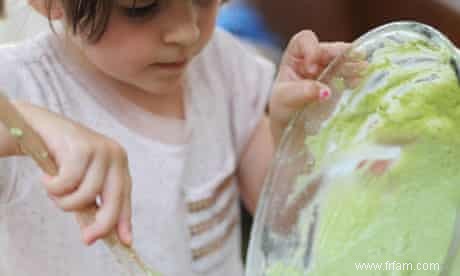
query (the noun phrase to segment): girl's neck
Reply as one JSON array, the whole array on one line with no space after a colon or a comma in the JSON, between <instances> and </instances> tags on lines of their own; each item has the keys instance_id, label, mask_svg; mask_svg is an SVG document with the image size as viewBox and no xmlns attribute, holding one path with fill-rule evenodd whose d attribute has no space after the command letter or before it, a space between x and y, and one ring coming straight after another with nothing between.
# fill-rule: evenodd
<instances>
[{"instance_id":1,"label":"girl's neck","mask_svg":"<svg viewBox=\"0 0 460 276\"><path fill-rule=\"evenodd\" d=\"M158 116L177 119L184 120L185 118L185 108L184 104L185 90L185 79L182 84L175 88L171 88L166 95L156 95L142 90L135 87L128 87L124 84L120 82L120 95L129 101L148 112L149 112Z\"/></svg>"},{"instance_id":2,"label":"girl's neck","mask_svg":"<svg viewBox=\"0 0 460 276\"><path fill-rule=\"evenodd\" d=\"M182 120L185 120L185 110L184 101L186 87L186 83L185 79L179 84L169 89L167 93L154 93L145 91L135 86L116 80L102 72L95 66L89 62L80 49L72 39L64 34L65 38L61 40L63 41L66 56L74 62L86 72L98 80L111 87L122 97L132 103L144 110L157 116Z\"/></svg>"}]
</instances>

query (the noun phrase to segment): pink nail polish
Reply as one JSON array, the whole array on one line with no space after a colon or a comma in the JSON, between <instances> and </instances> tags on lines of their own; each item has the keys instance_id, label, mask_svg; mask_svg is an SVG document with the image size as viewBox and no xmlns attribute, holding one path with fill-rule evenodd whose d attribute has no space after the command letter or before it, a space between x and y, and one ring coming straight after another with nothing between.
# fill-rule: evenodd
<instances>
[{"instance_id":1,"label":"pink nail polish","mask_svg":"<svg viewBox=\"0 0 460 276\"><path fill-rule=\"evenodd\" d=\"M318 66L314 64L312 65L310 65L307 70L308 73L311 74L315 74L317 72L318 68Z\"/></svg>"},{"instance_id":2,"label":"pink nail polish","mask_svg":"<svg viewBox=\"0 0 460 276\"><path fill-rule=\"evenodd\" d=\"M323 90L321 90L319 96L320 100L323 101L327 100L329 97L330 99L331 93L329 90L325 89Z\"/></svg>"}]
</instances>

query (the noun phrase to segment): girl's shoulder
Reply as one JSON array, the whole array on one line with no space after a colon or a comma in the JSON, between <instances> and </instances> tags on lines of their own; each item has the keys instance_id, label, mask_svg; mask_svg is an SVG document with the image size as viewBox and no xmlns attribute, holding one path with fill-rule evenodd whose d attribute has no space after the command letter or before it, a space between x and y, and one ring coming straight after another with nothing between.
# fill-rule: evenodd
<instances>
[{"instance_id":1,"label":"girl's shoulder","mask_svg":"<svg viewBox=\"0 0 460 276\"><path fill-rule=\"evenodd\" d=\"M15 42L0 44L0 61L5 64L11 66L19 66L36 62L41 57L46 54L50 38L52 34L50 33L42 33L36 36L19 42Z\"/></svg>"},{"instance_id":2,"label":"girl's shoulder","mask_svg":"<svg viewBox=\"0 0 460 276\"><path fill-rule=\"evenodd\" d=\"M201 79L219 83L219 86L224 86L225 90L233 91L241 89L245 90L250 89L257 85L257 81L263 81L262 85L272 82L276 71L275 65L251 47L224 30L217 28L212 38L206 47L194 62L194 67L192 71L199 72L195 74Z\"/></svg>"},{"instance_id":3,"label":"girl's shoulder","mask_svg":"<svg viewBox=\"0 0 460 276\"><path fill-rule=\"evenodd\" d=\"M24 79L23 69L20 62L21 58L18 54L17 48L18 46L10 44L11 45L4 45L0 46L0 90L2 94L9 97L18 98L20 91L22 91L21 87Z\"/></svg>"},{"instance_id":4,"label":"girl's shoulder","mask_svg":"<svg viewBox=\"0 0 460 276\"><path fill-rule=\"evenodd\" d=\"M248 44L243 42L238 38L220 28L217 28L210 42L204 51L204 57L212 61L226 71L227 75L229 73L229 69L234 69L234 73L240 74L241 72L250 71L255 68L261 68L267 71L273 72L275 69L275 65L270 61L261 55L255 48Z\"/></svg>"},{"instance_id":5,"label":"girl's shoulder","mask_svg":"<svg viewBox=\"0 0 460 276\"><path fill-rule=\"evenodd\" d=\"M0 46L0 89L3 94L5 94L11 98L20 99L30 99L29 95L30 89L35 83L33 71L33 67L40 68L39 64L46 55L47 51L45 45L48 39L47 35L43 34L31 39L16 43L2 44Z\"/></svg>"},{"instance_id":6,"label":"girl's shoulder","mask_svg":"<svg viewBox=\"0 0 460 276\"><path fill-rule=\"evenodd\" d=\"M13 44L3 44L5 45L0 45L0 64L3 64L0 68L0 77L4 77L5 74L14 75L15 75L19 72L17 72L20 68L20 64L21 56L17 54L19 54L18 47L20 46Z\"/></svg>"},{"instance_id":7,"label":"girl's shoulder","mask_svg":"<svg viewBox=\"0 0 460 276\"><path fill-rule=\"evenodd\" d=\"M242 153L253 131L262 117L268 102L275 74L275 66L253 49L241 42L230 34L217 28L211 41L194 62L191 72L192 85L203 90L196 93L200 101L210 101L226 114L219 116L215 116L214 120L219 120L223 123L229 123L231 128L231 134L238 156ZM206 93L210 94L210 97L205 97Z\"/></svg>"}]
</instances>

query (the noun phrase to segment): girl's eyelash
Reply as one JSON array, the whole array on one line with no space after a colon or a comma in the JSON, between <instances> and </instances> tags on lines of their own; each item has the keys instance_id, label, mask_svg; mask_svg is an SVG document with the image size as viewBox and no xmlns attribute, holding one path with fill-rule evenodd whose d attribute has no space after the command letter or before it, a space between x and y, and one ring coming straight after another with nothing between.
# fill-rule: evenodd
<instances>
[{"instance_id":1,"label":"girl's eyelash","mask_svg":"<svg viewBox=\"0 0 460 276\"><path fill-rule=\"evenodd\" d=\"M123 8L124 13L127 17L134 18L143 18L147 16L151 15L155 13L159 7L159 1L155 1L150 4L145 6L135 7Z\"/></svg>"},{"instance_id":2,"label":"girl's eyelash","mask_svg":"<svg viewBox=\"0 0 460 276\"><path fill-rule=\"evenodd\" d=\"M215 1L216 0L194 0L195 4L203 6L205 6L209 5Z\"/></svg>"},{"instance_id":3,"label":"girl's eyelash","mask_svg":"<svg viewBox=\"0 0 460 276\"><path fill-rule=\"evenodd\" d=\"M129 7L122 7L123 11L126 16L135 19L140 19L153 15L159 10L160 6L159 0L157 0L148 5L136 7L137 6ZM193 0L193 1L196 5L203 6L207 6L214 2L216 0Z\"/></svg>"}]
</instances>

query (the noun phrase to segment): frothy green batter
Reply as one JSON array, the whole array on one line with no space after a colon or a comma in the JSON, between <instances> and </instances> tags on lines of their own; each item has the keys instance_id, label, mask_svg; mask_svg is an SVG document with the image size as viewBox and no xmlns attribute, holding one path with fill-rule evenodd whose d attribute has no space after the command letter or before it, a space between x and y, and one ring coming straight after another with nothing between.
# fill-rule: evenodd
<instances>
[{"instance_id":1,"label":"frothy green batter","mask_svg":"<svg viewBox=\"0 0 460 276\"><path fill-rule=\"evenodd\" d=\"M403 275L420 276L439 275L440 271L434 267L430 270L417 270L417 264L443 264L451 243L457 215L460 210L460 87L451 51L422 41L400 42L388 40L384 46L373 53L363 81L356 89L347 91L334 116L324 124L318 135L308 138L306 143L315 156L317 171L340 165L346 152L362 152L364 148L390 146L399 150L390 167L382 174L376 175L366 165L329 178L328 190L324 192L325 199L319 209L319 223L313 245L309 271L294 267L305 254L305 244L299 246L298 252L288 260L282 260L269 268L266 275L273 276L306 275L310 276ZM371 263L382 264L382 270L358 270L356 264ZM460 275L460 258L453 262L451 275ZM395 262L399 264L412 264L412 269L388 265ZM305 225L299 224L299 231L305 232Z\"/></svg>"}]
</instances>

